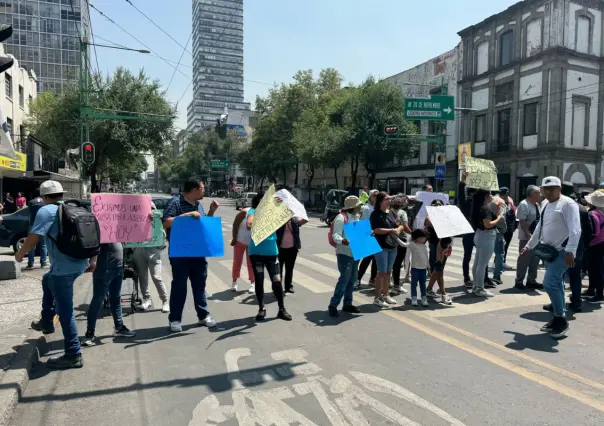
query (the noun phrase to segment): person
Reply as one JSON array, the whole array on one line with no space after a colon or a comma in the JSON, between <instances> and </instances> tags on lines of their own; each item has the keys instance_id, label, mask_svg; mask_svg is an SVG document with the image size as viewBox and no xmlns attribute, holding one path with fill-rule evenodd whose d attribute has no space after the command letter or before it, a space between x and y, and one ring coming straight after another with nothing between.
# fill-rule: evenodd
<instances>
[{"instance_id":1,"label":"person","mask_svg":"<svg viewBox=\"0 0 604 426\"><path fill-rule=\"evenodd\" d=\"M206 258L169 257L173 276L170 294L170 313L168 319L171 332L182 332L181 320L187 293L187 280L191 280L191 287L199 325L211 328L216 326L216 322L209 313L205 292L208 266ZM205 187L201 181L196 178L189 178L185 183L181 194L173 198L165 210L162 221L167 235L167 240L170 241L170 232L174 218L181 216L188 216L198 219L206 215L200 200L203 199ZM218 201L212 200L207 216L213 216L219 206Z\"/></svg>"},{"instance_id":2,"label":"person","mask_svg":"<svg viewBox=\"0 0 604 426\"><path fill-rule=\"evenodd\" d=\"M495 195L489 205L489 209L497 216L503 216L504 220L498 222L495 228L496 232L496 236L494 248L495 259L492 279L485 279L485 288L494 288L498 285L501 285L503 282L501 278L504 269L505 247L505 235L507 231L507 223L505 219L507 214L507 206L504 200L497 195ZM485 277L488 277L488 268L485 273Z\"/></svg>"},{"instance_id":3,"label":"person","mask_svg":"<svg viewBox=\"0 0 604 426\"><path fill-rule=\"evenodd\" d=\"M585 197L589 210L589 215L592 221L593 227L593 231L587 252L588 256L587 260L588 266L589 288L594 290L594 296L588 299L587 302L593 304L601 304L604 300L604 278L602 275L601 267L604 262L604 193L596 191Z\"/></svg>"},{"instance_id":4,"label":"person","mask_svg":"<svg viewBox=\"0 0 604 426\"><path fill-rule=\"evenodd\" d=\"M166 234L164 230L162 234L162 240L160 245L155 247L138 247L134 248L133 253L134 262L138 273L139 282L142 298L141 309L144 311L151 309L152 305L151 295L149 289L149 273L155 286L162 303L161 313L170 313L170 308L167 290L163 281L162 272L162 263L161 254L166 244ZM156 210L156 206L152 202L152 210Z\"/></svg>"},{"instance_id":5,"label":"person","mask_svg":"<svg viewBox=\"0 0 604 426\"><path fill-rule=\"evenodd\" d=\"M278 304L278 311L277 318L287 321L291 321L292 317L285 308L284 303L284 293L278 267L278 249L276 231L257 245L252 239L248 247L248 251L253 268L255 279L255 289L259 307L258 313L256 316L256 321L263 321L266 317L266 311L264 303L264 269L266 269L272 284L272 289ZM251 230L254 222L255 211L264 196L264 192L260 190L252 200L252 207L249 211L246 220L247 228Z\"/></svg>"},{"instance_id":6,"label":"person","mask_svg":"<svg viewBox=\"0 0 604 426\"><path fill-rule=\"evenodd\" d=\"M495 228L500 221L503 220L503 216L496 216L488 207L492 200L490 191L483 189L478 189L473 197L471 214L472 224L475 230L474 239L474 244L476 248L476 253L473 268L473 275L474 279L472 291L473 294L480 297L494 297L493 293L485 289L485 272L490 259L493 255L496 237L496 232Z\"/></svg>"},{"instance_id":7,"label":"person","mask_svg":"<svg viewBox=\"0 0 604 426\"><path fill-rule=\"evenodd\" d=\"M355 261L344 231L344 224L358 222L362 204L359 198L355 196L348 196L344 201L344 207L335 219L332 236L333 241L337 244L336 250L337 264L340 275L328 307L328 312L331 317L339 317L338 307L343 297L343 304L342 311L356 314L360 313L360 309L353 305L353 297L354 287L357 280L357 272L359 261Z\"/></svg>"},{"instance_id":8,"label":"person","mask_svg":"<svg viewBox=\"0 0 604 426\"><path fill-rule=\"evenodd\" d=\"M232 290L236 292L238 291L238 280L240 277L244 255L247 263L248 277L250 282L250 286L248 290L249 294L255 294L255 281L253 268L248 253L248 247L251 239L251 235L250 231L247 227L247 218L248 212L252 208L248 207L240 210L233 221L231 245L233 249L232 280Z\"/></svg>"},{"instance_id":9,"label":"person","mask_svg":"<svg viewBox=\"0 0 604 426\"><path fill-rule=\"evenodd\" d=\"M547 324L542 327L541 331L550 333L552 337L559 338L565 335L569 330L568 322L565 315L566 309L564 291L564 275L569 267L574 267L576 253L581 235L580 219L578 206L572 199L561 194L561 180L554 176L543 178L542 189L545 199L542 204L540 214L540 221L527 244L519 254L524 255L529 251L533 251L546 261L545 273L543 284L552 304L554 316Z\"/></svg>"},{"instance_id":10,"label":"person","mask_svg":"<svg viewBox=\"0 0 604 426\"><path fill-rule=\"evenodd\" d=\"M433 186L431 184L427 184L422 187L422 191L427 192L433 192Z\"/></svg>"},{"instance_id":11,"label":"person","mask_svg":"<svg viewBox=\"0 0 604 426\"><path fill-rule=\"evenodd\" d=\"M47 249L46 240L44 236L40 236L39 241L36 248L35 248L28 253L28 262L27 269L34 269L34 263L36 250L39 250L40 254L40 264L41 268L45 268L47 265ZM34 223L37 213L44 204L43 200L39 195L39 191L38 189L36 198L29 201L28 206L30 230Z\"/></svg>"},{"instance_id":12,"label":"person","mask_svg":"<svg viewBox=\"0 0 604 426\"><path fill-rule=\"evenodd\" d=\"M107 243L101 245L101 249L97 260L97 265L93 274L93 296L89 306L87 317L87 329L83 343L84 346L93 346L97 341L95 334L96 323L106 294L109 292L110 311L114 322L114 336L129 338L134 337L136 333L130 330L124 325L123 320L121 300L121 294L123 279L123 247L121 243Z\"/></svg>"},{"instance_id":13,"label":"person","mask_svg":"<svg viewBox=\"0 0 604 426\"><path fill-rule=\"evenodd\" d=\"M293 272L298 252L301 248L300 230L300 226L304 225L307 221L302 218L293 217L280 228L276 231L277 237L277 243L279 250L278 258L281 276L283 277L284 287L285 293L294 293L293 280ZM285 275L282 273L285 267Z\"/></svg>"},{"instance_id":14,"label":"person","mask_svg":"<svg viewBox=\"0 0 604 426\"><path fill-rule=\"evenodd\" d=\"M377 194L375 202L375 210L371 213L370 218L371 227L375 235L377 241L381 248L381 251L374 255L377 266L377 271L374 304L381 307L385 307L398 303L389 294L390 278L397 253L397 240L400 234L404 230L404 226L398 225L389 213L390 201L390 197L383 191Z\"/></svg>"},{"instance_id":15,"label":"person","mask_svg":"<svg viewBox=\"0 0 604 426\"><path fill-rule=\"evenodd\" d=\"M368 283L370 287L375 285L375 281L377 273L377 267L376 262L374 256L367 256L361 260L358 270L358 275L357 288L360 288L362 279L370 263L371 265L371 272L370 279ZM379 191L376 189L374 189L369 192L369 201L362 207L361 214L361 220L368 220L371 214L374 210L375 203L376 197Z\"/></svg>"},{"instance_id":16,"label":"person","mask_svg":"<svg viewBox=\"0 0 604 426\"><path fill-rule=\"evenodd\" d=\"M458 206L464 215L468 222L472 224L472 199L476 191L476 188L467 187L466 182L468 176L468 172L464 170L462 173L461 179L458 186ZM462 242L464 251L462 265L462 269L465 287L470 289L473 288L473 283L470 277L470 269L469 267L474 247L474 233L471 233L462 235Z\"/></svg>"},{"instance_id":17,"label":"person","mask_svg":"<svg viewBox=\"0 0 604 426\"><path fill-rule=\"evenodd\" d=\"M15 203L18 211L22 209L27 205L27 201L22 192L19 192L15 201Z\"/></svg>"},{"instance_id":18,"label":"person","mask_svg":"<svg viewBox=\"0 0 604 426\"><path fill-rule=\"evenodd\" d=\"M510 243L517 228L516 207L513 200L509 194L509 188L505 187L501 187L499 191L499 195L502 200L506 203L506 213L505 217L506 227L506 231L504 235L505 247L504 246L503 269L505 270L509 270L513 269L507 264L507 255Z\"/></svg>"},{"instance_id":19,"label":"person","mask_svg":"<svg viewBox=\"0 0 604 426\"><path fill-rule=\"evenodd\" d=\"M434 284L438 281L441 297L441 302L446 305L452 305L452 299L446 294L446 290L444 280L444 270L448 256L450 256L452 248L452 238L447 238L439 239L428 215L425 221L425 227L428 235L429 249L429 258L430 278L427 290L428 297L437 298L437 294L433 290ZM433 200L430 206L435 207L445 206L441 200Z\"/></svg>"},{"instance_id":20,"label":"person","mask_svg":"<svg viewBox=\"0 0 604 426\"><path fill-rule=\"evenodd\" d=\"M14 200L10 193L7 192L5 195L4 204L4 213L6 214L10 214L16 212L17 208Z\"/></svg>"},{"instance_id":21,"label":"person","mask_svg":"<svg viewBox=\"0 0 604 426\"><path fill-rule=\"evenodd\" d=\"M62 202L64 191L62 185L58 182L49 180L42 183L40 187L40 194L45 205L39 209L34 223L27 238L22 247L15 255L15 259L20 262L26 254L38 244L40 236L48 237L48 249L51 261L51 268L42 278L43 295L41 320L32 323L32 328L45 334L54 333L53 319L58 314L63 333L65 353L58 357L52 357L47 361L47 366L52 369L82 368L83 364L80 342L76 325L73 303L73 290L75 280L85 272L93 272L96 267L97 260L96 256L89 259L77 259L68 256L59 251L55 242L59 231L58 204Z\"/></svg>"},{"instance_id":22,"label":"person","mask_svg":"<svg viewBox=\"0 0 604 426\"><path fill-rule=\"evenodd\" d=\"M411 241L408 245L408 248L411 253L411 302L412 306L418 306L417 293L417 287L419 283L422 305L422 306L427 307L428 305L426 283L427 272L429 265L429 259L428 250L426 246L427 234L423 229L415 229L411 234Z\"/></svg>"},{"instance_id":23,"label":"person","mask_svg":"<svg viewBox=\"0 0 604 426\"><path fill-rule=\"evenodd\" d=\"M519 242L519 251L521 252L530 239L540 219L539 201L541 197L540 187L533 185L529 185L526 191L526 199L521 202L517 209L517 218L519 222L518 236ZM531 289L533 290L544 288L541 284L537 282L537 275L540 258L536 256L529 250L524 256L519 256L517 260L515 288L519 290ZM524 282L528 269L528 276L526 286Z\"/></svg>"},{"instance_id":24,"label":"person","mask_svg":"<svg viewBox=\"0 0 604 426\"><path fill-rule=\"evenodd\" d=\"M408 216L402 205L406 202L406 196L396 196L391 202L391 212L395 220L396 226L402 226L405 234L400 234L400 239L405 243L407 239L406 234L411 234L411 229L410 231ZM392 275L393 287L394 292L401 294L406 294L407 292L403 287L401 281L401 270L407 254L407 248L398 244L397 248L397 252L393 267Z\"/></svg>"}]
</instances>

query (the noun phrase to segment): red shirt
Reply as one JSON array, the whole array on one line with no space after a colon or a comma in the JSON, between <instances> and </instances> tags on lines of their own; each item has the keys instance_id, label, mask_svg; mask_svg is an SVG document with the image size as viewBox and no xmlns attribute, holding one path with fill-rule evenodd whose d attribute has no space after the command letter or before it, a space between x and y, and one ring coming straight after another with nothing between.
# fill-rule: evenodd
<instances>
[{"instance_id":1,"label":"red shirt","mask_svg":"<svg viewBox=\"0 0 604 426\"><path fill-rule=\"evenodd\" d=\"M18 208L22 208L26 206L27 201L25 197L20 197L16 199L16 205Z\"/></svg>"}]
</instances>

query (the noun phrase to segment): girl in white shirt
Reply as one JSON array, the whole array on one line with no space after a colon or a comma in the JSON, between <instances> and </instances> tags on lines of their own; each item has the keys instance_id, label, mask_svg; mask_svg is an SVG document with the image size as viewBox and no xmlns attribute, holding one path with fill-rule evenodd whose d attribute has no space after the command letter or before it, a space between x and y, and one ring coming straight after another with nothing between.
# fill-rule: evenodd
<instances>
[{"instance_id":1,"label":"girl in white shirt","mask_svg":"<svg viewBox=\"0 0 604 426\"><path fill-rule=\"evenodd\" d=\"M233 235L230 243L234 250L233 256L232 273L232 277L233 281L232 286L232 291L238 291L238 278L239 280L244 254L247 262L248 276L251 284L248 293L253 294L255 293L255 281L253 269L247 250L251 237L251 232L247 227L246 218L250 208L243 208L236 216L233 223Z\"/></svg>"}]
</instances>

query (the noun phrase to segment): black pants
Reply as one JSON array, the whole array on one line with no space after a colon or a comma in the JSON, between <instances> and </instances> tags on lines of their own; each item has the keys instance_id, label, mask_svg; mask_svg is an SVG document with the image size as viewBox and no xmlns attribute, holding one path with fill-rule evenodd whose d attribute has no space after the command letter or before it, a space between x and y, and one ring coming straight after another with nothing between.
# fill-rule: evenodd
<instances>
[{"instance_id":1,"label":"black pants","mask_svg":"<svg viewBox=\"0 0 604 426\"><path fill-rule=\"evenodd\" d=\"M377 267L376 262L373 256L369 256L362 259L359 266L358 273L358 279L360 282L364 275L370 263L371 263L371 270L370 281L374 281L377 275Z\"/></svg>"},{"instance_id":2,"label":"black pants","mask_svg":"<svg viewBox=\"0 0 604 426\"><path fill-rule=\"evenodd\" d=\"M589 247L586 253L588 257L587 264L588 262L589 286L589 290L594 290L597 297L604 297L604 278L602 275L602 263L604 259L604 242L597 245Z\"/></svg>"},{"instance_id":3,"label":"black pants","mask_svg":"<svg viewBox=\"0 0 604 426\"><path fill-rule=\"evenodd\" d=\"M394 261L392 274L393 280L394 285L396 286L400 285L400 279L401 269L405 259L407 250L405 247L398 246L397 251L397 255Z\"/></svg>"},{"instance_id":4,"label":"black pants","mask_svg":"<svg viewBox=\"0 0 604 426\"><path fill-rule=\"evenodd\" d=\"M462 264L462 268L463 272L464 280L470 280L469 266L471 261L472 253L474 246L474 233L468 234L463 235L462 239L464 252Z\"/></svg>"},{"instance_id":5,"label":"black pants","mask_svg":"<svg viewBox=\"0 0 604 426\"><path fill-rule=\"evenodd\" d=\"M255 285L255 290L258 302L259 309L264 309L264 269L266 269L272 282L272 289L278 303L279 309L284 309L284 294L281 280L278 268L277 256L251 255L250 260L254 269Z\"/></svg>"},{"instance_id":6,"label":"black pants","mask_svg":"<svg viewBox=\"0 0 604 426\"><path fill-rule=\"evenodd\" d=\"M298 252L298 247L293 247L291 248L280 248L278 256L280 271L285 290L293 288L293 272ZM283 272L285 266L285 276Z\"/></svg>"},{"instance_id":7,"label":"black pants","mask_svg":"<svg viewBox=\"0 0 604 426\"><path fill-rule=\"evenodd\" d=\"M505 246L504 251L504 263L506 263L508 250L510 244L514 234L514 232L506 232L504 235Z\"/></svg>"}]
</instances>

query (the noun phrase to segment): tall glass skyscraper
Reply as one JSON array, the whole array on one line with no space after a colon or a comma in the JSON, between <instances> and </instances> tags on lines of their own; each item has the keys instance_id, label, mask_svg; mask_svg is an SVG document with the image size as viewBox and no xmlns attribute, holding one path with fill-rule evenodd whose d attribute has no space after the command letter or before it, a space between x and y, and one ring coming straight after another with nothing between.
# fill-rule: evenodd
<instances>
[{"instance_id":1,"label":"tall glass skyscraper","mask_svg":"<svg viewBox=\"0 0 604 426\"><path fill-rule=\"evenodd\" d=\"M38 78L38 91L55 90L61 90L64 83L78 79L79 75L80 52L79 43L79 32L90 34L90 20L89 9L85 0L6 0L0 2L0 23L13 25L13 36L4 42L6 52L15 56L22 67L28 70L34 70Z\"/></svg>"},{"instance_id":2,"label":"tall glass skyscraper","mask_svg":"<svg viewBox=\"0 0 604 426\"><path fill-rule=\"evenodd\" d=\"M248 111L250 107L249 103L244 102L243 63L243 0L193 0L192 22L193 26L193 101L188 105L187 116L188 121L187 130L195 132L208 125L214 125L224 110L225 105L231 111Z\"/></svg>"}]
</instances>

